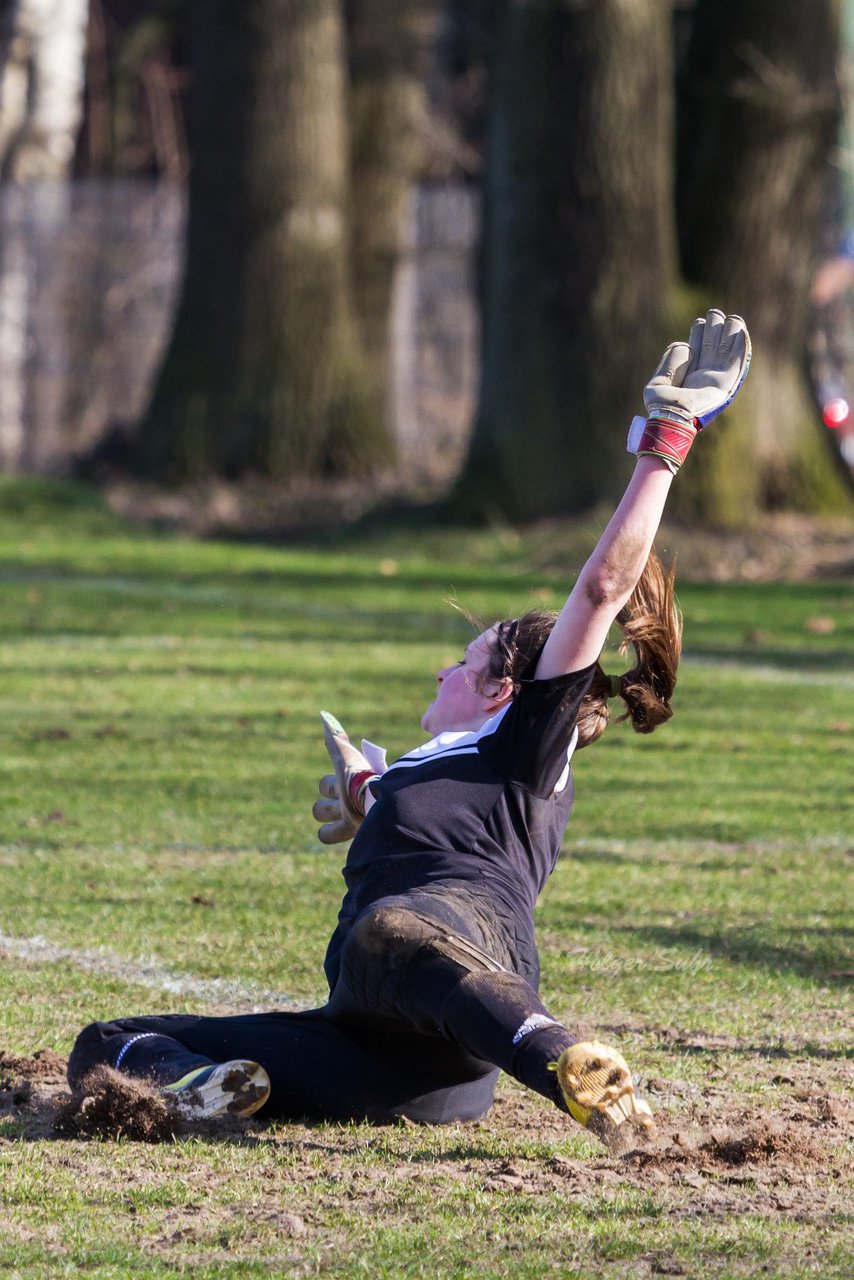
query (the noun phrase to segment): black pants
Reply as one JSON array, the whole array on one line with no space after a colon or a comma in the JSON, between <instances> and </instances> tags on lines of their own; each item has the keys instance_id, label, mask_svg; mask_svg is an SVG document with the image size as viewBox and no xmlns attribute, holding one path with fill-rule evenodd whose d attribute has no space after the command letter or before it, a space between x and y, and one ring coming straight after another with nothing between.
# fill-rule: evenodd
<instances>
[{"instance_id":1,"label":"black pants","mask_svg":"<svg viewBox=\"0 0 854 1280\"><path fill-rule=\"evenodd\" d=\"M547 1067L576 1039L550 1015L536 994L538 971L532 933L520 941L491 901L464 888L443 885L382 899L356 918L341 949L338 974L328 1003L320 1009L220 1017L180 1015L130 1018L92 1024L79 1035L69 1060L69 1079L73 1087L94 1064L120 1065L122 1071L162 1083L173 1081L197 1064L241 1058L260 1062L271 1076L272 1094L261 1114L269 1118L390 1121L401 1116L431 1124L479 1118L490 1108L499 1067L565 1109L554 1075Z\"/></svg>"}]
</instances>

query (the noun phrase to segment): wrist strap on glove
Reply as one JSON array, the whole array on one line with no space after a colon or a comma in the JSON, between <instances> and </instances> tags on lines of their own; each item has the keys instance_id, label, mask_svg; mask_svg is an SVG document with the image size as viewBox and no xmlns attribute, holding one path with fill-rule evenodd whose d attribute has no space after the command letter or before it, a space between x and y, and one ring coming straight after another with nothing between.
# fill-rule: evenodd
<instances>
[{"instance_id":1,"label":"wrist strap on glove","mask_svg":"<svg viewBox=\"0 0 854 1280\"><path fill-rule=\"evenodd\" d=\"M365 794L370 782L380 775L370 770L364 770L353 774L347 781L348 792L351 803L356 810L364 816L366 811L365 802Z\"/></svg>"},{"instance_id":2,"label":"wrist strap on glove","mask_svg":"<svg viewBox=\"0 0 854 1280\"><path fill-rule=\"evenodd\" d=\"M654 456L663 461L675 475L684 462L700 427L696 422L692 425L685 421L656 415L648 420L637 416L631 424L627 450L640 456Z\"/></svg>"}]
</instances>

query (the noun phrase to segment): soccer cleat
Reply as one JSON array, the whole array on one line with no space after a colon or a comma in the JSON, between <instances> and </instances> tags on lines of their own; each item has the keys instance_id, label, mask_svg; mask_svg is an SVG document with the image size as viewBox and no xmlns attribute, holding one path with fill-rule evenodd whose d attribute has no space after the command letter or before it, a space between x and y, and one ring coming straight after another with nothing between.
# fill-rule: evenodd
<instances>
[{"instance_id":1,"label":"soccer cleat","mask_svg":"<svg viewBox=\"0 0 854 1280\"><path fill-rule=\"evenodd\" d=\"M599 1042L592 1041L575 1044L564 1050L557 1062L549 1064L549 1069L555 1071L567 1108L575 1120L583 1126L592 1128L602 1137L603 1121L606 1129L619 1127L628 1121L648 1131L655 1123L649 1105L635 1094L634 1085L627 1064L619 1052Z\"/></svg>"},{"instance_id":2,"label":"soccer cleat","mask_svg":"<svg viewBox=\"0 0 854 1280\"><path fill-rule=\"evenodd\" d=\"M222 1064L214 1064L194 1069L178 1080L162 1088L161 1092L175 1112L184 1119L207 1119L226 1114L238 1118L248 1117L258 1110L269 1098L271 1087L267 1073L259 1064L246 1060L232 1060Z\"/></svg>"}]
</instances>

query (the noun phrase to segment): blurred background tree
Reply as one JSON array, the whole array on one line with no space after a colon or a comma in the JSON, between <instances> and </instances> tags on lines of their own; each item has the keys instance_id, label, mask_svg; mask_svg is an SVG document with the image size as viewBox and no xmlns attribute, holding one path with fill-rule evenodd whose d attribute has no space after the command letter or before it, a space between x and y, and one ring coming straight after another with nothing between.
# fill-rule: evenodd
<instances>
[{"instance_id":1,"label":"blurred background tree","mask_svg":"<svg viewBox=\"0 0 854 1280\"><path fill-rule=\"evenodd\" d=\"M189 129L190 171L186 271L173 334L138 440L136 465L148 474L169 479L256 472L276 479L357 472L389 454L389 444L375 386L366 369L354 313L349 258L349 147L343 17L337 0L247 0L239 6L227 0L190 0L188 22L192 92Z\"/></svg>"},{"instance_id":2,"label":"blurred background tree","mask_svg":"<svg viewBox=\"0 0 854 1280\"><path fill-rule=\"evenodd\" d=\"M427 113L427 87L440 9L440 0L362 0L345 0L349 89L347 103L350 143L350 174L351 259L353 298L367 371L373 387L375 411L382 416L389 371L390 312L394 279L401 253L401 231L407 199L423 167Z\"/></svg>"},{"instance_id":3,"label":"blurred background tree","mask_svg":"<svg viewBox=\"0 0 854 1280\"><path fill-rule=\"evenodd\" d=\"M38 346L49 351L53 371L68 365L69 335L61 280L42 250L64 228L70 201L69 180L82 118L88 0L8 0L0 13L0 182L14 188L22 215L0 238L0 350L3 364L0 392L0 463L13 469L50 470L63 445L62 379L55 377L36 379L28 376L33 344L27 332L28 291L35 276L45 302ZM39 433L25 430L25 421L45 424ZM47 190L46 198L29 200L32 189ZM43 266L34 267L41 256Z\"/></svg>"},{"instance_id":4,"label":"blurred background tree","mask_svg":"<svg viewBox=\"0 0 854 1280\"><path fill-rule=\"evenodd\" d=\"M7 180L20 182L32 179L68 177L73 160L82 114L88 0L7 0L0 14L0 169Z\"/></svg>"},{"instance_id":5,"label":"blurred background tree","mask_svg":"<svg viewBox=\"0 0 854 1280\"><path fill-rule=\"evenodd\" d=\"M506 0L496 15L500 23L489 94L481 264L483 333L480 402L468 461L454 500L459 511L524 519L583 509L617 492L624 472L625 430L654 359L677 267L672 202L672 35L669 9L657 0L604 0L594 5L568 5L559 0L527 4Z\"/></svg>"},{"instance_id":6,"label":"blurred background tree","mask_svg":"<svg viewBox=\"0 0 854 1280\"><path fill-rule=\"evenodd\" d=\"M493 72L484 194L483 251L483 343L480 403L467 463L456 493L457 508L474 515L491 512L514 519L580 511L613 494L624 478L625 431L661 343L712 303L745 313L756 338L754 368L744 400L704 442L704 464L687 470L673 505L685 515L734 524L771 509L842 510L850 503L850 490L827 432L821 427L805 371L810 289L840 108L840 11L836 1L699 0L690 16L675 104L670 13L652 0L607 0L591 6L568 6L561 0L506 0ZM678 105L678 200L671 121Z\"/></svg>"},{"instance_id":7,"label":"blurred background tree","mask_svg":"<svg viewBox=\"0 0 854 1280\"><path fill-rule=\"evenodd\" d=\"M90 9L86 123L79 150L80 164L86 171L108 175L152 176L183 182L187 176L186 106L189 83L185 24L188 0L90 0Z\"/></svg>"},{"instance_id":8,"label":"blurred background tree","mask_svg":"<svg viewBox=\"0 0 854 1280\"><path fill-rule=\"evenodd\" d=\"M756 354L744 395L728 416L725 429L708 435L702 466L687 472L679 496L683 512L728 523L767 509L831 510L844 508L848 497L829 433L821 428L806 373L807 330L810 319L810 292L840 115L841 11L834 0L699 0L680 81L677 207L682 266L686 279L707 297L748 317Z\"/></svg>"},{"instance_id":9,"label":"blurred background tree","mask_svg":"<svg viewBox=\"0 0 854 1280\"><path fill-rule=\"evenodd\" d=\"M804 372L812 269L826 219L828 176L840 109L840 0L670 0L603 0L587 5L558 0L250 0L89 0L84 122L76 143L76 177L154 177L189 186L189 214L181 285L171 334L147 407L127 433L133 467L157 483L255 474L286 485L303 478L395 476L395 441L414 428L389 392L392 315L400 343L402 280L411 289L424 226L438 233L438 256L451 217L471 218L472 190L483 195L477 290L481 317L479 404L452 506L457 515L522 519L582 511L614 494L628 470L624 434L661 344L713 302L744 312L756 337L754 372L740 407L704 443L704 463L687 468L676 497L683 515L736 524L773 509L838 510L850 504L850 488L823 428ZM84 0L9 0L0 70L0 135L6 184L27 182L14 89L36 64L16 35L23 15L56 10L81 25ZM60 399L32 402L25 428L0 374L0 465L49 469L74 455ZM53 285L59 319L36 337L56 368L86 364L85 325L62 338L59 329L99 303L68 304ZM0 363L28 378L33 337L18 323L0 327ZM115 299L109 259L96 240L66 252ZM404 340L428 355L412 372L413 386L443 342L424 343L423 313L409 309ZM0 270L0 317L8 316L24 275L5 272L6 250ZM449 408L439 363L427 372L439 414ZM466 270L457 244L435 277ZM467 284L459 279L452 289L470 305ZM42 266L26 280L59 277ZM48 205L31 201L40 226ZM80 110L80 47L74 65ZM441 304L429 322L442 328Z\"/></svg>"}]
</instances>

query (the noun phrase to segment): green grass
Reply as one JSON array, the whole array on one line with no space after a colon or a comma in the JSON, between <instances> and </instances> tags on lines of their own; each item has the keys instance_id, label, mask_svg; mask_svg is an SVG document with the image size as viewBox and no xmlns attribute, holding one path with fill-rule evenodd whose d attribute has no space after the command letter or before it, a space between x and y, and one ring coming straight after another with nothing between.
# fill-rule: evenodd
<instances>
[{"instance_id":1,"label":"green grass","mask_svg":"<svg viewBox=\"0 0 854 1280\"><path fill-rule=\"evenodd\" d=\"M558 604L593 530L567 527L567 575L555 574L538 533L383 530L282 547L200 542L129 528L77 486L0 481L0 731L6 782L0 794L0 936L0 1047L13 1052L67 1048L84 1021L125 1012L249 1007L273 999L322 1000L321 959L341 894L341 852L318 844L309 810L324 758L317 710L324 705L395 754L412 745L436 670L466 642L468 626L444 601L451 594L491 619L539 602ZM617 725L576 762L576 805L564 856L538 908L545 997L560 1015L614 1027L632 1061L693 1097L710 1082L774 1109L790 1086L772 1084L781 1060L814 1073L825 1094L843 1089L852 1018L842 972L851 970L850 868L854 842L854 593L851 581L723 586L680 582L686 647L673 722L646 740ZM495 1116L474 1127L377 1131L358 1126L282 1126L255 1143L182 1142L172 1146L20 1141L14 1120L0 1120L0 1272L13 1275L192 1276L311 1275L631 1275L668 1258L690 1275L848 1275L845 1217L801 1219L758 1206L750 1185L726 1187L727 1213L704 1214L700 1192L617 1178L574 1185L549 1172L554 1154L596 1160L592 1144L507 1083ZM672 1028L731 1039L716 1048L665 1033ZM494 1181L507 1162L522 1169L522 1187ZM166 970L185 984L185 995L163 990Z\"/></svg>"}]
</instances>

